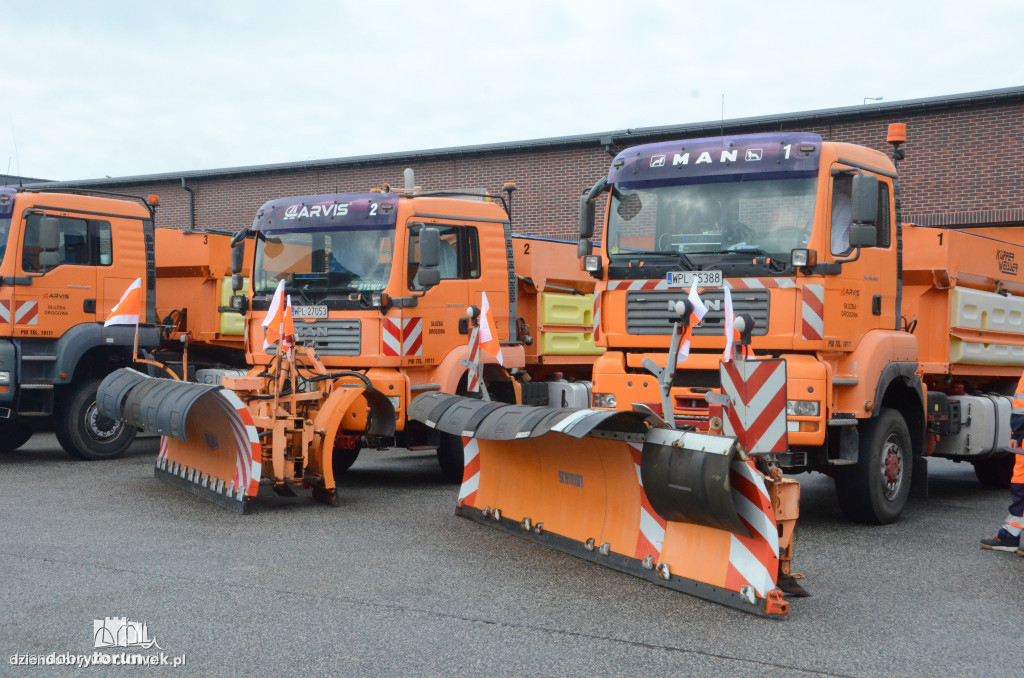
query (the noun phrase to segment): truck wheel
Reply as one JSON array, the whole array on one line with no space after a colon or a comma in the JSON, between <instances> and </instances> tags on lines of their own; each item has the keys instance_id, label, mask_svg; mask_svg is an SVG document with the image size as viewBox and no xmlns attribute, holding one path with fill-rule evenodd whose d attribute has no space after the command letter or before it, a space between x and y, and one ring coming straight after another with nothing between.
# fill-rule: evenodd
<instances>
[{"instance_id":1,"label":"truck wheel","mask_svg":"<svg viewBox=\"0 0 1024 678\"><path fill-rule=\"evenodd\" d=\"M857 465L836 468L835 478L837 495L841 510L850 520L875 524L893 523L899 516L906 504L910 493L913 456L908 427L899 411L884 407L878 416L861 423L859 457Z\"/></svg>"},{"instance_id":2,"label":"truck wheel","mask_svg":"<svg viewBox=\"0 0 1024 678\"><path fill-rule=\"evenodd\" d=\"M1013 472L1016 455L1006 454L976 460L972 462L976 476L981 483L986 486L999 489L1009 489Z\"/></svg>"},{"instance_id":3,"label":"truck wheel","mask_svg":"<svg viewBox=\"0 0 1024 678\"><path fill-rule=\"evenodd\" d=\"M356 461L362 449L362 444L360 443L351 448L347 448L338 446L334 446L332 458L333 472L336 477L349 469Z\"/></svg>"},{"instance_id":4,"label":"truck wheel","mask_svg":"<svg viewBox=\"0 0 1024 678\"><path fill-rule=\"evenodd\" d=\"M464 468L464 451L462 437L442 432L437 450L437 458L445 480L452 483L462 483Z\"/></svg>"},{"instance_id":5,"label":"truck wheel","mask_svg":"<svg viewBox=\"0 0 1024 678\"><path fill-rule=\"evenodd\" d=\"M16 421L8 421L0 421L0 453L7 453L15 451L24 445L31 437L33 433L32 429L23 423Z\"/></svg>"},{"instance_id":6,"label":"truck wheel","mask_svg":"<svg viewBox=\"0 0 1024 678\"><path fill-rule=\"evenodd\" d=\"M55 433L62 448L71 455L77 458L87 460L100 460L116 458L125 452L135 438L136 429L127 425L123 422L108 418L99 412L96 402L97 390L102 380L92 379L72 386L62 400L56 423Z\"/></svg>"}]
</instances>

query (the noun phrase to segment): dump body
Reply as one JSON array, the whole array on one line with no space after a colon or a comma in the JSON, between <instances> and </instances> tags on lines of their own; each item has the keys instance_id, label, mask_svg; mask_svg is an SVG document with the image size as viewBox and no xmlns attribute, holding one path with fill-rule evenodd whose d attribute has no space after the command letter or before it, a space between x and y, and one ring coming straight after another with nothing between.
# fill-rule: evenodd
<instances>
[{"instance_id":1,"label":"dump body","mask_svg":"<svg viewBox=\"0 0 1024 678\"><path fill-rule=\"evenodd\" d=\"M156 301L156 316L164 327L165 343L179 341L183 333L188 332L190 343L197 348L214 347L230 349L241 352L244 348L244 315L229 309L231 293L231 236L226 234L158 228L155 232ZM247 248L252 252L252 242L248 241Z\"/></svg>"},{"instance_id":2,"label":"dump body","mask_svg":"<svg viewBox=\"0 0 1024 678\"><path fill-rule=\"evenodd\" d=\"M710 311L692 331L690 357L681 363L671 390L672 420L679 425L706 431L714 421L704 394L721 389L717 368L725 342L724 290L728 287L736 315L748 314L754 322L751 344L754 355L783 357L787 362L788 449L773 458L789 471L816 470L835 475L843 509L854 517L882 523L896 518L908 495L915 458L922 473L928 453L971 461L983 467L1008 439L1008 423L991 413L1000 430L986 432L990 445L970 450L941 443L969 419L958 398L986 391L1008 396L1024 365L1020 315L1024 281L1015 265L1023 254L1017 229L964 229L927 228L899 223L898 178L893 162L880 152L852 145L826 142L814 134L780 133L672 142L629 149L618 156L605 183L612 190L606 214L597 305L599 345L609 349L595 364L595 403L627 410L639 402L661 411L656 381L646 377L645 359L664 364L673 319L667 302L685 298L694 274ZM849 245L872 227L868 245ZM970 406L998 410L1003 405L993 402ZM864 218L864 195L874 214Z\"/></svg>"}]
</instances>

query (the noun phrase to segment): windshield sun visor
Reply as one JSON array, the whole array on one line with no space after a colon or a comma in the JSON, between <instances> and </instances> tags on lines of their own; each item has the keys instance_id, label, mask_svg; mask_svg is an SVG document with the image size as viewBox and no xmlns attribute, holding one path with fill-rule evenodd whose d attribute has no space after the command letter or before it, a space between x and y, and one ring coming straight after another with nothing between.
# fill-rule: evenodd
<instances>
[{"instance_id":1,"label":"windshield sun visor","mask_svg":"<svg viewBox=\"0 0 1024 678\"><path fill-rule=\"evenodd\" d=\"M779 175L808 177L816 174L819 167L822 143L820 135L805 133L776 133L758 135L728 136L649 144L631 148L619 154L613 162L608 177L608 183L625 188L635 188L644 186L736 180L751 175L766 178Z\"/></svg>"},{"instance_id":2,"label":"windshield sun visor","mask_svg":"<svg viewBox=\"0 0 1024 678\"><path fill-rule=\"evenodd\" d=\"M370 193L348 193L304 196L278 199L267 202L258 211L252 227L252 231L267 234L336 229L382 228L393 227L397 222L398 195L393 194Z\"/></svg>"}]
</instances>

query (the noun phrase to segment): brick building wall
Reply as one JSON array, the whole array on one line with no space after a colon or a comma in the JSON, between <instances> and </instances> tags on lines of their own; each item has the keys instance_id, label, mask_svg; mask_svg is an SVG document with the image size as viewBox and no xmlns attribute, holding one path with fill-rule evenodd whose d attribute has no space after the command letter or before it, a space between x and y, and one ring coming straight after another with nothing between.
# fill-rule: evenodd
<instances>
[{"instance_id":1,"label":"brick building wall","mask_svg":"<svg viewBox=\"0 0 1024 678\"><path fill-rule=\"evenodd\" d=\"M499 194L505 180L518 185L513 200L514 231L534 235L575 238L579 194L607 172L611 157L604 148L610 139L612 153L639 143L705 136L772 131L802 131L818 133L826 140L856 143L889 153L886 137L889 122L907 123L906 160L900 163L903 219L929 225L1024 224L1024 87L933 99L696 125L623 131L616 133L458 149L259 167L184 173L195 197L194 218L196 228L234 231L250 223L257 208L268 200L284 196L369 190L384 183L400 188L405 166L415 169L417 184L428 190L451 188L484 188ZM188 193L181 188L181 175L168 174L142 178L65 182L64 186L88 187L143 195L160 194L158 226L189 227Z\"/></svg>"}]
</instances>

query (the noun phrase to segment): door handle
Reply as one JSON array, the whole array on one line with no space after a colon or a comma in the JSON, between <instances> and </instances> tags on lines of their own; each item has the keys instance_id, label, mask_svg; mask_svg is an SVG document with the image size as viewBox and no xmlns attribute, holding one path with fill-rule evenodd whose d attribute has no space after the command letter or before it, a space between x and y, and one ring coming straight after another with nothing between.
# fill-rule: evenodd
<instances>
[{"instance_id":1,"label":"door handle","mask_svg":"<svg viewBox=\"0 0 1024 678\"><path fill-rule=\"evenodd\" d=\"M96 313L96 299L85 299L83 303L83 312L92 314Z\"/></svg>"}]
</instances>

